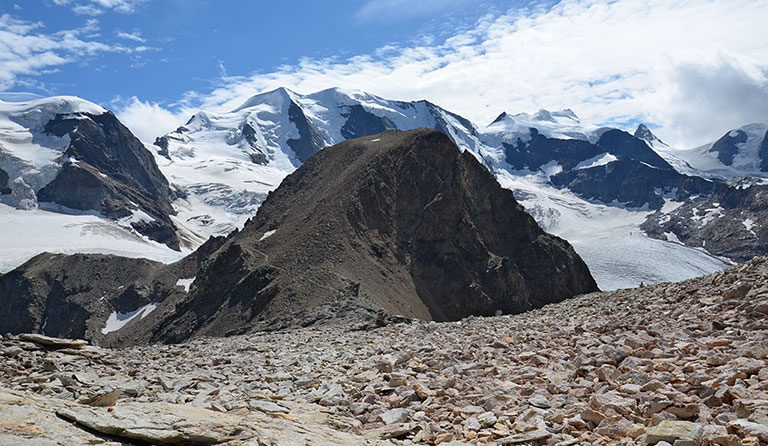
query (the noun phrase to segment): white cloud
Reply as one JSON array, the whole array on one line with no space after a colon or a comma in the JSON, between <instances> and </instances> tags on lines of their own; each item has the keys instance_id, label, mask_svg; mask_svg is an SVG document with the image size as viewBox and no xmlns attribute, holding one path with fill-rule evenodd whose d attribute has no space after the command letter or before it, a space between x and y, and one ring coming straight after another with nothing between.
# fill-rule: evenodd
<instances>
[{"instance_id":1,"label":"white cloud","mask_svg":"<svg viewBox=\"0 0 768 446\"><path fill-rule=\"evenodd\" d=\"M116 115L140 140L151 143L157 137L163 135L179 127L194 113L190 110L184 109L172 112L156 103L142 101L135 97L127 99L116 97L110 104L116 111Z\"/></svg>"},{"instance_id":2,"label":"white cloud","mask_svg":"<svg viewBox=\"0 0 768 446\"><path fill-rule=\"evenodd\" d=\"M90 39L99 28L97 19L89 19L83 27L67 30L63 30L47 34L38 32L43 27L43 23L35 23L17 19L4 13L0 18L0 76L0 90L10 89L16 85L30 85L30 76L35 76L57 70L59 66L107 52L134 53L139 50L130 47L103 43Z\"/></svg>"},{"instance_id":3,"label":"white cloud","mask_svg":"<svg viewBox=\"0 0 768 446\"><path fill-rule=\"evenodd\" d=\"M120 31L116 31L116 34L115 32L116 37L128 40L137 41L135 42L143 43L147 41L142 37L140 32L136 31L132 33L124 32Z\"/></svg>"},{"instance_id":4,"label":"white cloud","mask_svg":"<svg viewBox=\"0 0 768 446\"><path fill-rule=\"evenodd\" d=\"M61 6L70 6L75 14L96 16L102 14L107 10L113 10L119 13L128 14L132 14L141 6L150 0L53 0L54 4Z\"/></svg>"},{"instance_id":5,"label":"white cloud","mask_svg":"<svg viewBox=\"0 0 768 446\"><path fill-rule=\"evenodd\" d=\"M661 127L655 130L663 140L686 148L718 138L727 129L752 121L768 121L765 108L768 66L768 41L761 35L768 18L768 4L763 0L610 0L564 0L547 9L513 10L499 16L482 18L473 29L456 34L442 43L407 47L385 47L372 53L341 59L301 59L297 64L279 67L271 73L224 77L212 92L188 92L182 102L215 111L234 108L252 94L283 86L305 94L333 86L361 89L387 98L408 100L427 99L484 125L503 111L512 112L572 107L585 121L597 123L631 123L641 120ZM357 14L384 8L382 1L368 1Z\"/></svg>"}]
</instances>

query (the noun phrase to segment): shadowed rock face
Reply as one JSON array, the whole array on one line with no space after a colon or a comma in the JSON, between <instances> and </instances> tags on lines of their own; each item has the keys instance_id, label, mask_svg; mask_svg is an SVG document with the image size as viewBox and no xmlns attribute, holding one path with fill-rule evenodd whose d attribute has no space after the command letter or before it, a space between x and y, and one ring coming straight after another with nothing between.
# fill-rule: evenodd
<instances>
[{"instance_id":1,"label":"shadowed rock face","mask_svg":"<svg viewBox=\"0 0 768 446\"><path fill-rule=\"evenodd\" d=\"M295 125L299 133L299 138L295 139L290 139L286 142L293 151L300 162L304 162L310 157L321 150L324 146L324 142L318 130L307 118L301 108L291 100L288 112L290 121Z\"/></svg>"},{"instance_id":2,"label":"shadowed rock face","mask_svg":"<svg viewBox=\"0 0 768 446\"><path fill-rule=\"evenodd\" d=\"M11 193L11 191L8 184L9 176L4 170L0 169L0 194L7 194Z\"/></svg>"},{"instance_id":3,"label":"shadowed rock face","mask_svg":"<svg viewBox=\"0 0 768 446\"><path fill-rule=\"evenodd\" d=\"M284 316L333 302L353 288L355 297L372 303L389 313L434 320L453 320L473 314L516 313L598 289L586 266L566 241L543 232L506 189L502 189L488 171L467 152L461 153L442 132L423 130L394 132L348 141L320 152L282 182L240 233L233 234L200 268L190 294L170 319L154 329L154 340L177 341L197 334L220 335L246 331Z\"/></svg>"},{"instance_id":4,"label":"shadowed rock face","mask_svg":"<svg viewBox=\"0 0 768 446\"><path fill-rule=\"evenodd\" d=\"M558 187L565 187L587 198L610 203L614 200L625 205L638 208L646 205L652 209L660 209L664 203L664 199L657 191L669 192L676 191L676 200L683 200L692 194L710 193L727 187L723 184L711 182L699 177L685 175L672 170L655 168L637 160L622 159L607 164L590 168L572 170L559 173L550 177L551 182Z\"/></svg>"},{"instance_id":5,"label":"shadowed rock face","mask_svg":"<svg viewBox=\"0 0 768 446\"><path fill-rule=\"evenodd\" d=\"M61 337L93 339L99 335L104 322L111 311L128 312L150 302L146 293L131 293L125 290L120 294L118 286L132 283L150 275L160 264L144 259L131 259L107 255L86 254L66 255L43 253L30 260L16 269L0 277L0 331L13 333L30 332L42 332ZM103 296L116 294L121 297L100 300Z\"/></svg>"},{"instance_id":6,"label":"shadowed rock face","mask_svg":"<svg viewBox=\"0 0 768 446\"><path fill-rule=\"evenodd\" d=\"M74 209L95 210L111 218L120 218L128 216L137 208L149 216L132 224L136 230L152 239L179 250L179 241L169 214L174 213L172 205L173 194L166 179L159 170L152 155L134 135L110 112L98 115L82 113L74 117L58 115L46 125L45 131L56 136L69 135L71 142L63 156L73 161L65 164L54 180L38 192L38 200L57 203Z\"/></svg>"},{"instance_id":7,"label":"shadowed rock face","mask_svg":"<svg viewBox=\"0 0 768 446\"><path fill-rule=\"evenodd\" d=\"M733 163L734 157L738 152L738 144L741 144L747 141L748 137L747 133L742 130L735 130L737 131L730 132L726 134L714 143L708 152L716 152L719 160L727 166L731 166Z\"/></svg>"},{"instance_id":8,"label":"shadowed rock face","mask_svg":"<svg viewBox=\"0 0 768 446\"><path fill-rule=\"evenodd\" d=\"M763 172L768 172L768 131L767 131L760 146L759 150L759 154L761 161L761 167L760 167Z\"/></svg>"}]
</instances>

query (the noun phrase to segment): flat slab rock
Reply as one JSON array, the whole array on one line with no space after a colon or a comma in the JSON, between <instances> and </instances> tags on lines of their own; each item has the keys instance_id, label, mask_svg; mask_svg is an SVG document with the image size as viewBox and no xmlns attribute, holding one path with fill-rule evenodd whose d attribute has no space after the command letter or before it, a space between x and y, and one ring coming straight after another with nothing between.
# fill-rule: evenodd
<instances>
[{"instance_id":1,"label":"flat slab rock","mask_svg":"<svg viewBox=\"0 0 768 446\"><path fill-rule=\"evenodd\" d=\"M113 409L89 407L57 399L40 397L0 388L0 445L9 444L107 445L114 446L139 442L161 445L182 445L186 444L243 446L267 444L281 446L298 444L327 445L391 445L385 441L371 440L332 429L327 423L327 416L313 407L292 406L291 415L275 416L259 413L222 413L190 406L166 403L125 403L116 405Z\"/></svg>"},{"instance_id":2,"label":"flat slab rock","mask_svg":"<svg viewBox=\"0 0 768 446\"><path fill-rule=\"evenodd\" d=\"M19 336L21 340L32 342L43 346L56 349L71 348L80 348L89 344L89 341L78 339L67 339L51 337L39 334L24 333Z\"/></svg>"}]
</instances>

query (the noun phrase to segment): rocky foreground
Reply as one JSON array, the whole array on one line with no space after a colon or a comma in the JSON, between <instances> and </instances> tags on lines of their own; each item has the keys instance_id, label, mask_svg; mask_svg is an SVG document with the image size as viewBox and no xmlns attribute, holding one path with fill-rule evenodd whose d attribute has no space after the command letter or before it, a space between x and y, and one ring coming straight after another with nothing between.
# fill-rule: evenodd
<instances>
[{"instance_id":1,"label":"rocky foreground","mask_svg":"<svg viewBox=\"0 0 768 446\"><path fill-rule=\"evenodd\" d=\"M0 445L97 444L220 444L237 445L404 444L677 445L768 445L768 257L762 257L727 271L677 284L660 284L638 289L589 294L520 315L467 319L451 323L410 322L381 326L345 324L223 338L196 339L179 345L159 345L113 350L30 335L3 337L0 349Z\"/></svg>"}]
</instances>

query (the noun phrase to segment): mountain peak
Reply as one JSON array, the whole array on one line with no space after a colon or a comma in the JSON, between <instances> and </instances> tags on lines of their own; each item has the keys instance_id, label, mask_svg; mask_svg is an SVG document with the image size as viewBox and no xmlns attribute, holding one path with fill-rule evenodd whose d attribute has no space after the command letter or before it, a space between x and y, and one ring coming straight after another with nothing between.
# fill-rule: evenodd
<instances>
[{"instance_id":1,"label":"mountain peak","mask_svg":"<svg viewBox=\"0 0 768 446\"><path fill-rule=\"evenodd\" d=\"M298 94L284 87L281 87L265 92L260 93L252 96L245 101L238 107L231 112L238 112L248 108L268 103L275 105L279 105L283 103L283 101L290 101Z\"/></svg>"},{"instance_id":2,"label":"mountain peak","mask_svg":"<svg viewBox=\"0 0 768 446\"><path fill-rule=\"evenodd\" d=\"M645 141L649 143L659 143L666 146L666 144L657 137L644 123L640 123L634 133L634 137Z\"/></svg>"}]
</instances>

